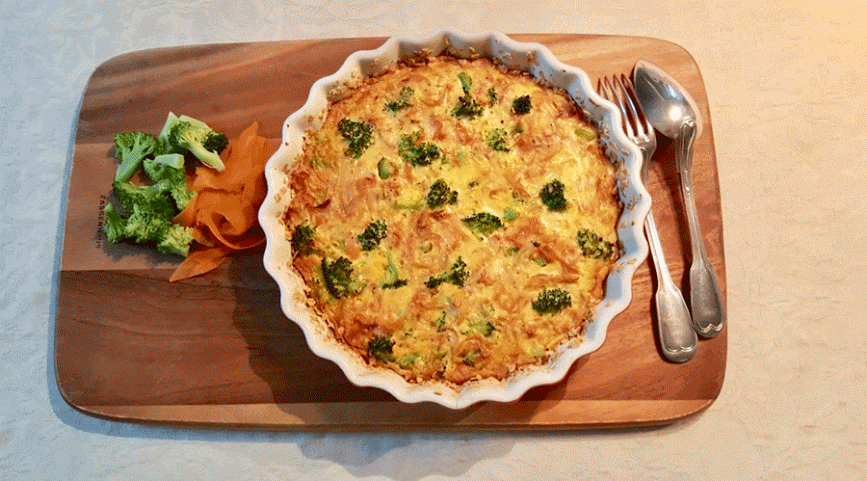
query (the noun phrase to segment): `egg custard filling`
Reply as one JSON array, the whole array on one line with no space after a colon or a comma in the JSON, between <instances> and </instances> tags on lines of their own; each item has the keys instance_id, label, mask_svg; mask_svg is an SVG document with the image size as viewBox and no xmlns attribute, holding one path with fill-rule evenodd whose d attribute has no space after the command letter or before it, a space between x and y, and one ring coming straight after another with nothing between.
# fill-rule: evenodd
<instances>
[{"instance_id":1,"label":"egg custard filling","mask_svg":"<svg viewBox=\"0 0 867 481\"><path fill-rule=\"evenodd\" d=\"M287 172L291 199L282 219L293 251L292 266L306 282L311 309L327 323L335 338L373 365L393 370L411 382L442 381L458 385L474 379L502 379L527 366L546 363L563 343L579 338L603 296L606 278L619 252L616 226L622 207L618 200L614 168L603 153L595 126L586 121L569 94L542 84L527 74L505 69L484 58L469 60L445 55L419 58L394 65L381 74L361 80L330 102L321 126L306 133L302 152Z\"/></svg>"}]
</instances>

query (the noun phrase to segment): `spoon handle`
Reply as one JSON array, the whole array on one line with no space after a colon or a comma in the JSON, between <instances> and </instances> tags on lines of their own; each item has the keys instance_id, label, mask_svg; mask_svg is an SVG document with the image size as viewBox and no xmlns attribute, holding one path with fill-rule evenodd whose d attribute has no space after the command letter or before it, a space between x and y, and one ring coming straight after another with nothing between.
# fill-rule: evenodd
<instances>
[{"instance_id":1,"label":"spoon handle","mask_svg":"<svg viewBox=\"0 0 867 481\"><path fill-rule=\"evenodd\" d=\"M694 119L688 118L681 127L681 131L676 141L675 157L678 170L680 174L683 197L690 232L692 261L690 272L690 305L692 312L692 322L697 333L702 337L711 338L717 335L723 329L726 319L725 308L716 273L705 252L692 185L692 155L696 129Z\"/></svg>"},{"instance_id":2,"label":"spoon handle","mask_svg":"<svg viewBox=\"0 0 867 481\"><path fill-rule=\"evenodd\" d=\"M690 360L696 353L698 346L698 341L695 330L691 327L690 313L681 293L672 280L665 259L652 212L648 212L644 226L659 284L655 297L657 321L657 327L661 349L665 358L673 362L684 362Z\"/></svg>"}]
</instances>

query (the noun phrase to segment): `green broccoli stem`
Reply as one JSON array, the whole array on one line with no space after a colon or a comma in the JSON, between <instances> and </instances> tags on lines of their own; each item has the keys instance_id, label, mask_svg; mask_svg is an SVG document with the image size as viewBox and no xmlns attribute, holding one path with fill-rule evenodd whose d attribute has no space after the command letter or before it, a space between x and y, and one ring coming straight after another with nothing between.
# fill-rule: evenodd
<instances>
[{"instance_id":1,"label":"green broccoli stem","mask_svg":"<svg viewBox=\"0 0 867 481\"><path fill-rule=\"evenodd\" d=\"M124 157L121 163L117 168L114 179L120 182L127 182L141 166L144 159L143 157L124 156Z\"/></svg>"},{"instance_id":2,"label":"green broccoli stem","mask_svg":"<svg viewBox=\"0 0 867 481\"><path fill-rule=\"evenodd\" d=\"M195 157L208 166L213 168L219 172L223 172L225 169L225 165L219 155L214 152L208 150L198 143L194 142L190 142L187 148Z\"/></svg>"}]
</instances>

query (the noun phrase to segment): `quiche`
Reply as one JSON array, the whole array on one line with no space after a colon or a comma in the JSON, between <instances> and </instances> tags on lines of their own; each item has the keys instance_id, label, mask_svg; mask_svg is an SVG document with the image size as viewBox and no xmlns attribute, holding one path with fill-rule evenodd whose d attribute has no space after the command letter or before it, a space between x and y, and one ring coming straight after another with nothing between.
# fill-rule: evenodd
<instances>
[{"instance_id":1,"label":"quiche","mask_svg":"<svg viewBox=\"0 0 867 481\"><path fill-rule=\"evenodd\" d=\"M597 132L566 92L551 87L522 72L512 71L485 58L463 59L445 55L419 57L393 65L380 74L360 79L330 100L320 126L307 131L301 153L287 168L291 198L281 220L292 249L291 267L305 280L309 307L327 323L335 338L370 364L395 371L409 382L441 381L458 386L476 379L503 379L528 366L546 363L562 344L579 337L604 295L605 281L620 250L615 226L621 213L614 168L605 155Z\"/></svg>"}]
</instances>

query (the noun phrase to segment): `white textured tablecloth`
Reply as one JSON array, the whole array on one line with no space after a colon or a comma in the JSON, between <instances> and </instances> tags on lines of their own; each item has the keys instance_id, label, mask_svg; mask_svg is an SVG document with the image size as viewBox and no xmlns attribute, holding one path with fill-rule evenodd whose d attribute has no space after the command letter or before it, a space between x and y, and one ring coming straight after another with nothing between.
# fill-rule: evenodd
<instances>
[{"instance_id":1,"label":"white textured tablecloth","mask_svg":"<svg viewBox=\"0 0 867 481\"><path fill-rule=\"evenodd\" d=\"M94 480L297 479L698 479L863 479L867 474L867 244L865 180L867 176L867 3L859 1L687 2L601 1L339 1L323 5L313 0L267 1L6 1L0 3L0 358L0 479ZM647 430L553 433L378 433L352 434L251 432L189 429L118 423L91 418L70 408L59 395L53 372L53 348L62 219L78 109L89 76L99 64L120 53L146 48L216 42L419 34L446 26L468 31L617 34L656 37L678 43L693 55L704 76L712 114L722 195L728 283L729 349L725 384L718 400L705 413L672 426Z\"/></svg>"}]
</instances>

